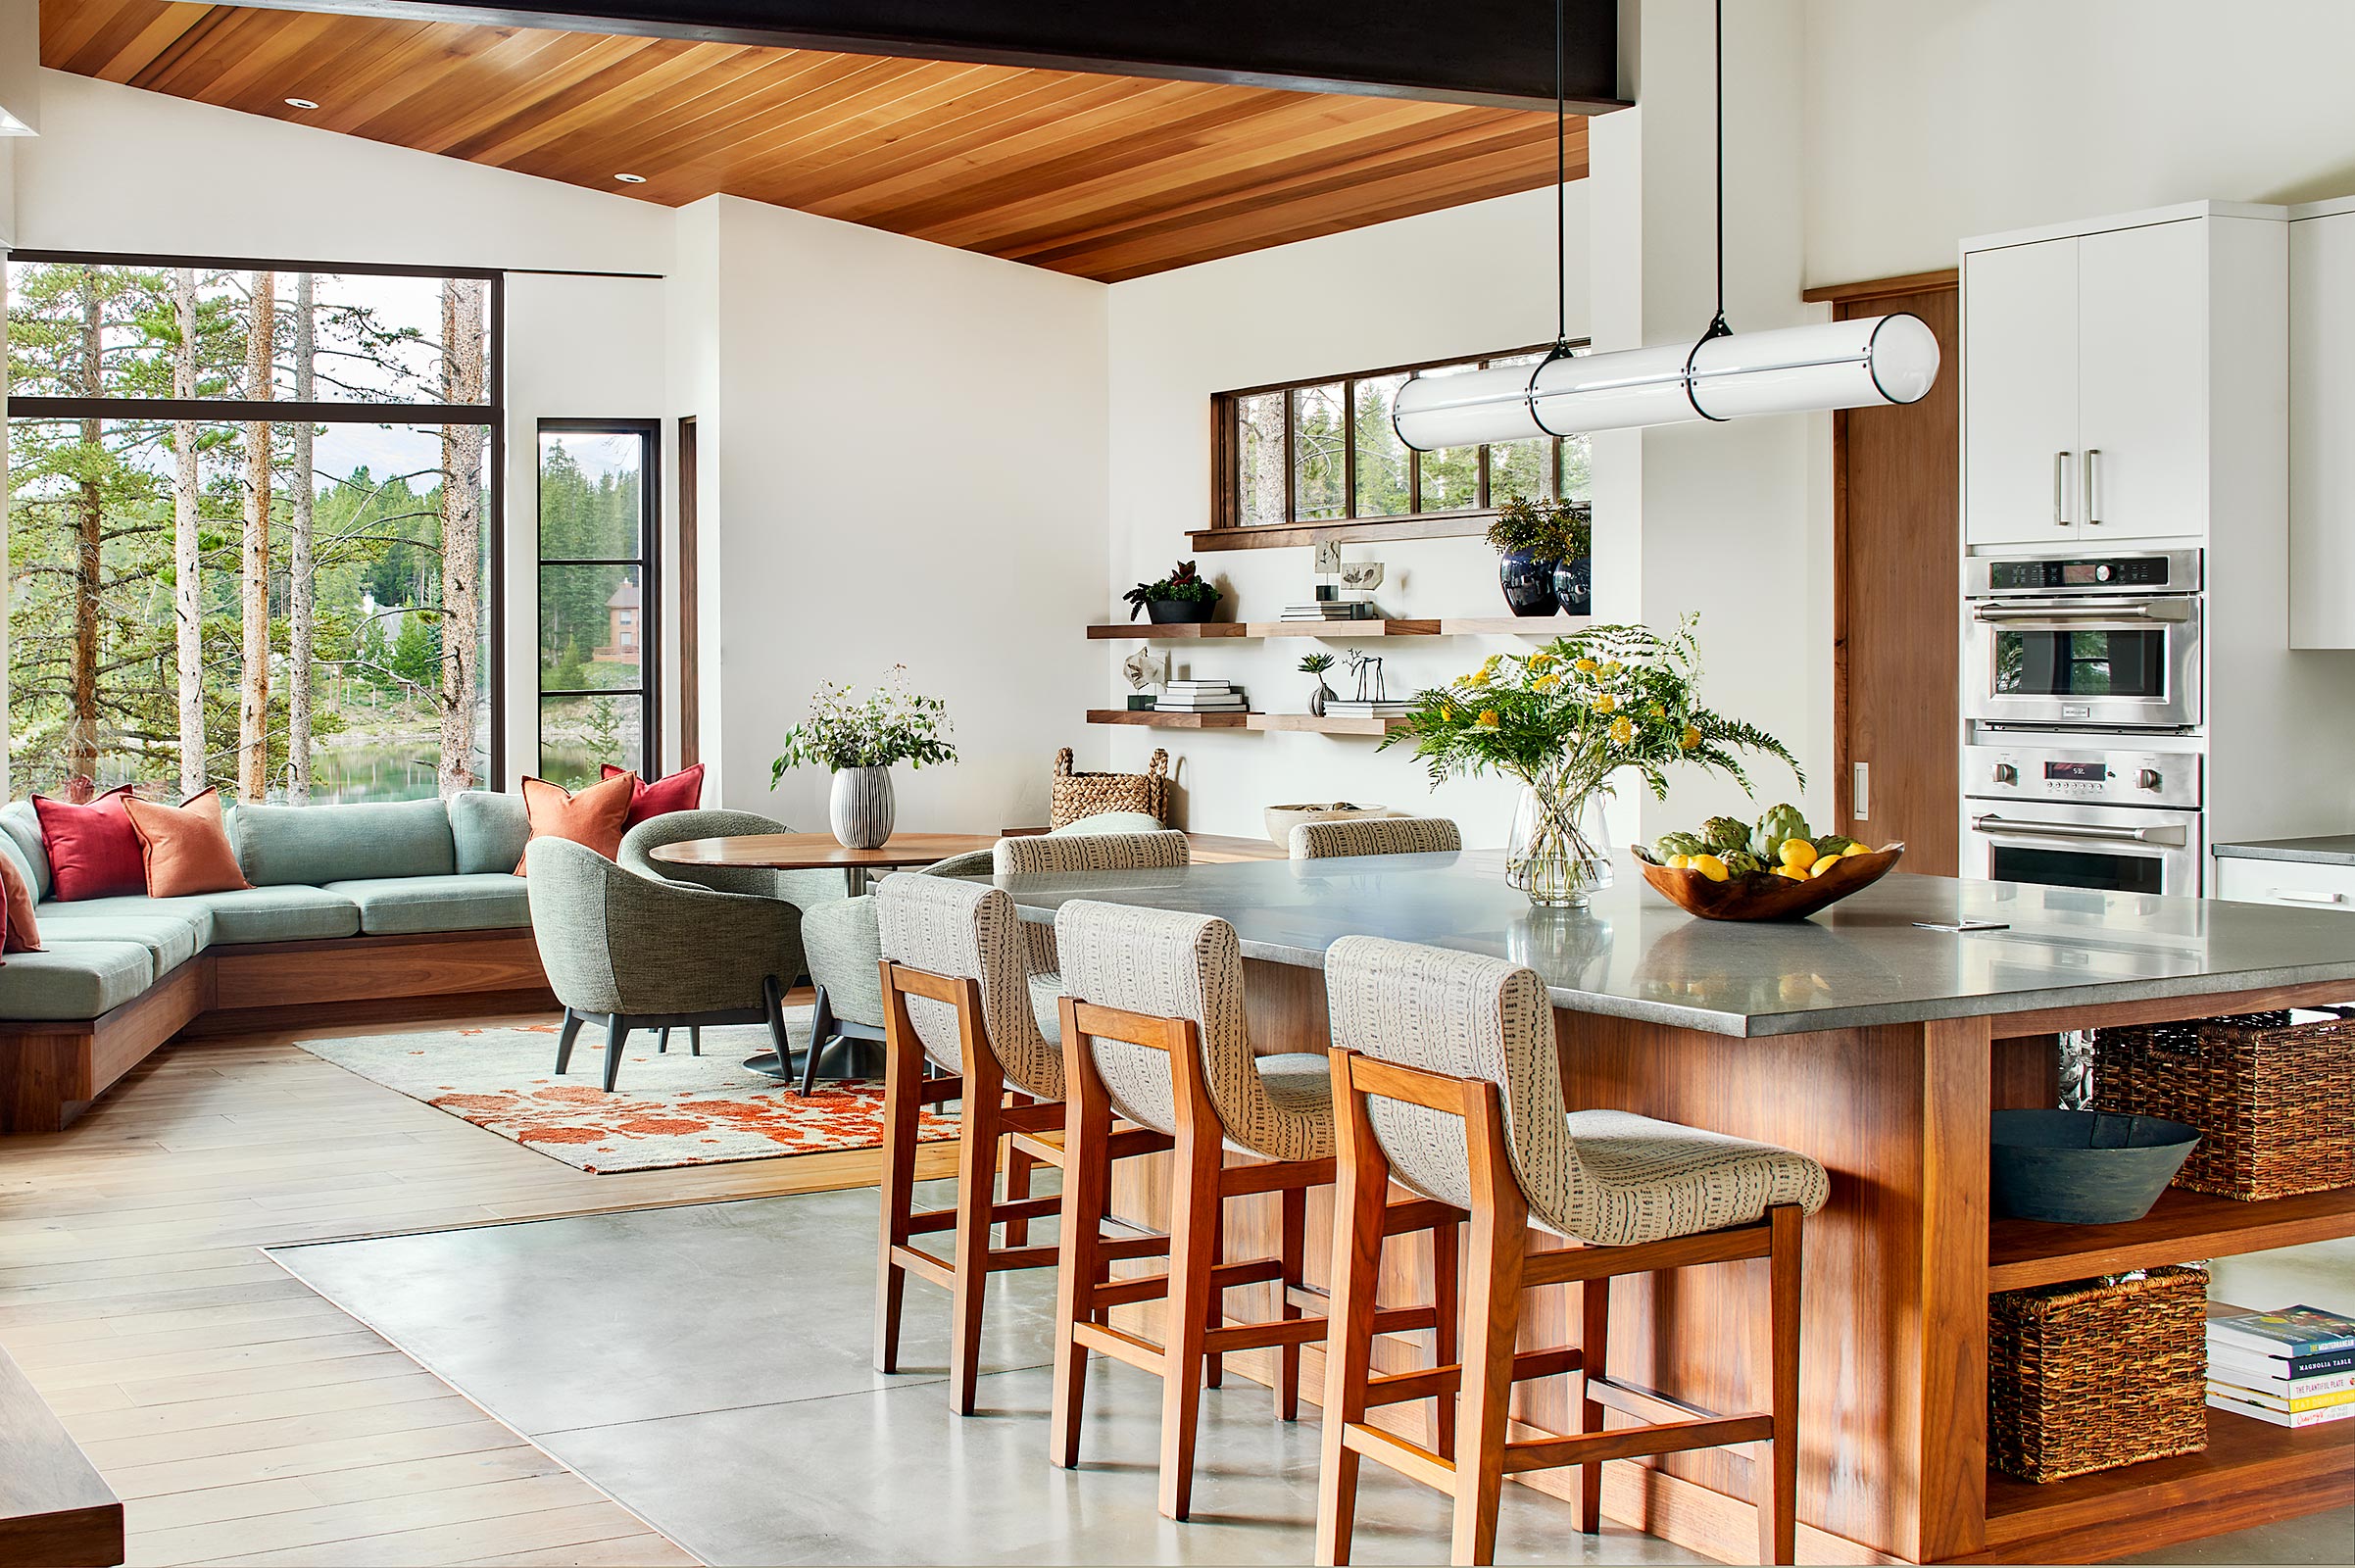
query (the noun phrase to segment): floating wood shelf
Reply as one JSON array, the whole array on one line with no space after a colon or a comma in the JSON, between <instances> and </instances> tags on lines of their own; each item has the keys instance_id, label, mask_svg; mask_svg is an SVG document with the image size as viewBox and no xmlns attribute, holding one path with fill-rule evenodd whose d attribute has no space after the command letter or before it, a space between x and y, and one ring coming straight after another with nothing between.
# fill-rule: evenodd
<instances>
[{"instance_id":1,"label":"floating wood shelf","mask_svg":"<svg viewBox=\"0 0 2355 1568\"><path fill-rule=\"evenodd\" d=\"M1593 625L1592 616L1518 617L1509 615L1489 617L1395 618L1337 621L1276 621L1213 622L1190 624L1102 623L1087 626L1088 639L1163 641L1247 640L1297 636L1335 640L1398 637L1527 635L1561 636Z\"/></svg>"},{"instance_id":2,"label":"floating wood shelf","mask_svg":"<svg viewBox=\"0 0 2355 1568\"><path fill-rule=\"evenodd\" d=\"M2005 1291L2198 1258L2230 1255L2355 1235L2355 1187L2248 1202L2171 1188L2143 1219L2115 1225L2073 1225L2000 1218L1989 1225L1989 1291Z\"/></svg>"},{"instance_id":3,"label":"floating wood shelf","mask_svg":"<svg viewBox=\"0 0 2355 1568\"><path fill-rule=\"evenodd\" d=\"M2355 1479L2355 1420L2293 1430L2210 1408L2207 1449L2198 1453L2152 1460L2048 1484L2032 1484L1989 1470L1987 1480L1987 1560L2045 1562L2089 1560L2075 1553L2098 1540L2104 1556L2139 1549L2147 1535L2136 1523L2157 1523L2185 1501L2222 1516L2245 1515L2254 1523L2333 1506ZM2173 1541L2173 1535L2149 1534L2152 1544Z\"/></svg>"},{"instance_id":4,"label":"floating wood shelf","mask_svg":"<svg viewBox=\"0 0 2355 1568\"><path fill-rule=\"evenodd\" d=\"M1210 713L1172 712L1148 710L1091 710L1086 716L1089 723L1189 729L1221 728L1260 731L1297 731L1348 736L1380 736L1400 725L1401 719L1352 716L1319 716L1302 713L1232 712Z\"/></svg>"},{"instance_id":5,"label":"floating wood shelf","mask_svg":"<svg viewBox=\"0 0 2355 1568\"><path fill-rule=\"evenodd\" d=\"M1534 616L1526 617L1506 615L1484 617L1446 617L1439 622L1440 636L1520 635L1564 636L1586 629L1595 623L1592 616Z\"/></svg>"}]
</instances>

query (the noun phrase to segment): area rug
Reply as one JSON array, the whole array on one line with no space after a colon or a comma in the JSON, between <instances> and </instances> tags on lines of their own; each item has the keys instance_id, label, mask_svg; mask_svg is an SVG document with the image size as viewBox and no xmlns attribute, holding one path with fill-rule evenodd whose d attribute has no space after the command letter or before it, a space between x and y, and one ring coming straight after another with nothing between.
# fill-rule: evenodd
<instances>
[{"instance_id":1,"label":"area rug","mask_svg":"<svg viewBox=\"0 0 2355 1568\"><path fill-rule=\"evenodd\" d=\"M325 1060L586 1172L602 1174L783 1157L807 1153L879 1147L883 1129L883 1085L871 1080L821 1080L810 1098L741 1064L744 1058L769 1049L768 1031L759 1026L705 1029L702 1055L690 1054L687 1030L674 1030L667 1053L660 1052L655 1031L635 1033L626 1044L614 1094L602 1091L606 1045L599 1030L583 1029L564 1077L554 1074L558 1027L551 1025L466 1029L297 1042L301 1048ZM926 1142L955 1138L957 1120L926 1111L920 1136ZM806 1041L810 1018L806 1007L788 1015L793 1040Z\"/></svg>"}]
</instances>

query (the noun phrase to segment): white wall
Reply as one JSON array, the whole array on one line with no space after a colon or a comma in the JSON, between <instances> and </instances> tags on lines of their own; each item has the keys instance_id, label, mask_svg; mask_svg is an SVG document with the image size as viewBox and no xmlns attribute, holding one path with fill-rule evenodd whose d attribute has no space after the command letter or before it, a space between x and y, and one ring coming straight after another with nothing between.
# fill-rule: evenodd
<instances>
[{"instance_id":1,"label":"white wall","mask_svg":"<svg viewBox=\"0 0 2355 1568\"><path fill-rule=\"evenodd\" d=\"M2336 0L1806 0L1806 274L1809 284L1844 282L1954 266L1959 238L2204 198L2285 203L2355 192L2355 95L2346 90L2346 62L2355 52L2355 6Z\"/></svg>"},{"instance_id":2,"label":"white wall","mask_svg":"<svg viewBox=\"0 0 2355 1568\"><path fill-rule=\"evenodd\" d=\"M1540 343L1554 331L1554 208L1551 190L1473 204L1112 285L1110 299L1110 559L1081 616L1066 624L1067 655L1092 666L1090 706L1122 707L1129 690L1117 667L1135 643L1079 644L1079 621L1126 618L1118 595L1133 583L1162 577L1187 552L1185 530L1207 526L1210 512L1209 397L1220 390ZM1185 824L1198 831L1257 835L1266 804L1345 799L1458 817L1471 844L1502 844L1514 793L1496 781L1448 784L1434 795L1403 749L1376 754L1374 739L1282 732L1197 732L1123 727L1112 731L1112 764L1138 771L1154 746L1166 746L1178 770ZM1505 615L1493 553L1480 538L1347 546L1348 559L1384 561L1389 577L1376 602L1396 616ZM1302 711L1315 680L1295 666L1318 643L1287 638L1258 644L1166 643L1180 673L1237 679L1264 710ZM1309 598L1313 552L1305 546L1202 554L1199 566L1229 594L1220 617L1273 619L1284 604ZM1535 647L1528 639L1398 640L1350 644L1383 657L1393 695L1451 678L1494 649ZM1570 332L1587 332L1585 185L1570 191ZM1597 578L1627 572L1633 564L1597 530Z\"/></svg>"},{"instance_id":3,"label":"white wall","mask_svg":"<svg viewBox=\"0 0 2355 1568\"><path fill-rule=\"evenodd\" d=\"M717 375L700 377L714 408L676 407L699 416L703 461L717 486L704 512L704 570L716 578L717 618L706 618L707 659L716 630L719 688L718 791L728 807L765 811L803 829L822 827L827 775L805 768L769 792L769 760L821 678L870 686L903 662L915 688L948 700L962 760L956 767L899 772L901 820L929 831L986 831L1046 818L1051 757L1061 743L1101 757L1080 716L1101 696L1102 672L1078 629L1102 610L1105 573L1104 290L1102 285L805 214L721 196L697 206L716 208L716 286L710 292Z\"/></svg>"}]
</instances>

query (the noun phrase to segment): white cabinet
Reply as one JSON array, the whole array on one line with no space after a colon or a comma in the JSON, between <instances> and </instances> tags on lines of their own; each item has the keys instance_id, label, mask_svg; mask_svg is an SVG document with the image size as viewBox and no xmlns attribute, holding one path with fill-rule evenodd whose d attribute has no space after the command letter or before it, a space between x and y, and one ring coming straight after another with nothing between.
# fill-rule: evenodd
<instances>
[{"instance_id":1,"label":"white cabinet","mask_svg":"<svg viewBox=\"0 0 2355 1568\"><path fill-rule=\"evenodd\" d=\"M1970 546L2076 543L2092 549L2112 540L2201 537L2209 521L2209 421L2210 223L2187 218L1969 251L1964 262L1964 532Z\"/></svg>"},{"instance_id":2,"label":"white cabinet","mask_svg":"<svg viewBox=\"0 0 2355 1568\"><path fill-rule=\"evenodd\" d=\"M2215 859L2214 896L2227 901L2271 904L2355 912L2355 866L2314 861L2290 861L2219 855Z\"/></svg>"},{"instance_id":3,"label":"white cabinet","mask_svg":"<svg viewBox=\"0 0 2355 1568\"><path fill-rule=\"evenodd\" d=\"M2355 209L2298 218L2289 224L2290 374L2290 644L2299 649L2355 649Z\"/></svg>"}]
</instances>

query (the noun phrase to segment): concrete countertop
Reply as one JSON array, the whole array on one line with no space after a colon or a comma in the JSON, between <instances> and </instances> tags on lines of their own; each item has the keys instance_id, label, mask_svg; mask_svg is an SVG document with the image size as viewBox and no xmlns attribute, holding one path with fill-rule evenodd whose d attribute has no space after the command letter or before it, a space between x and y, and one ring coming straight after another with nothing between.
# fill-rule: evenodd
<instances>
[{"instance_id":1,"label":"concrete countertop","mask_svg":"<svg viewBox=\"0 0 2355 1568\"><path fill-rule=\"evenodd\" d=\"M1061 902L1078 897L1218 915L1236 925L1245 956L1321 969L1325 949L1343 934L1373 934L1506 957L1538 970L1558 1006L1737 1036L1760 1036L2239 991L2355 977L2355 922L2336 912L1894 873L1805 922L1742 924L1694 919L1650 890L1627 863L1588 912L1537 910L1501 878L1498 856L1477 853L1210 864L1164 870L997 877L1026 919L1049 921ZM1915 920L2002 919L2010 928L1969 935L1924 930Z\"/></svg>"},{"instance_id":2,"label":"concrete countertop","mask_svg":"<svg viewBox=\"0 0 2355 1568\"><path fill-rule=\"evenodd\" d=\"M2323 863L2355 867L2355 834L2349 834L2215 844L2211 851L2217 857Z\"/></svg>"}]
</instances>

